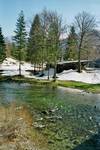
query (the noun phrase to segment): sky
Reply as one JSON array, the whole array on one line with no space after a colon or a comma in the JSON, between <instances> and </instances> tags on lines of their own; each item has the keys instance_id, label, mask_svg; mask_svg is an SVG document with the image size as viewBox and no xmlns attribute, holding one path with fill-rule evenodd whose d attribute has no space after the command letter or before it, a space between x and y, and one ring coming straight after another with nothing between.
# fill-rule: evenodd
<instances>
[{"instance_id":1,"label":"sky","mask_svg":"<svg viewBox=\"0 0 100 150\"><path fill-rule=\"evenodd\" d=\"M0 0L0 25L2 28L3 34L5 37L9 37L14 35L14 31L16 28L16 21L21 10L23 10L24 11L25 19L27 22L33 18L33 16L37 13L39 13L45 8L56 11L55 10L59 13L58 14L62 15L63 18L65 23L69 25L70 24L73 22L75 16L80 12L85 11L89 13L90 13L96 17L98 23L99 21L100 23L100 0Z\"/></svg>"}]
</instances>

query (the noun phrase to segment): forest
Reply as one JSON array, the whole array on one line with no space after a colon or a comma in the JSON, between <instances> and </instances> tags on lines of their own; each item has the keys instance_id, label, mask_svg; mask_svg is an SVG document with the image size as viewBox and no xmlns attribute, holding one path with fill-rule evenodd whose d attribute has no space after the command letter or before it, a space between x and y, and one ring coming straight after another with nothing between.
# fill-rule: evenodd
<instances>
[{"instance_id":1,"label":"forest","mask_svg":"<svg viewBox=\"0 0 100 150\"><path fill-rule=\"evenodd\" d=\"M5 58L8 57L12 57L18 60L19 60L19 73L21 76L21 65L22 61L26 61L29 62L34 65L34 74L36 70L35 68L41 68L39 69L43 70L44 63L46 65L48 70L49 70L50 66L53 66L54 70L54 78L56 81L56 75L57 63L63 61L69 61L78 60L78 64L77 68L78 72L81 72L81 60L92 60L94 61L100 58L100 32L97 27L97 23L95 17L88 13L84 11L76 15L72 24L71 25L67 25L67 23L64 23L62 16L57 13L56 11L52 11L45 9L40 13L35 15L34 15L33 19L30 20L26 22L25 19L24 12L22 11L19 13L15 28L14 35L10 40L7 38L3 36L2 29L4 27L0 27L0 62L2 63Z\"/></svg>"}]
</instances>

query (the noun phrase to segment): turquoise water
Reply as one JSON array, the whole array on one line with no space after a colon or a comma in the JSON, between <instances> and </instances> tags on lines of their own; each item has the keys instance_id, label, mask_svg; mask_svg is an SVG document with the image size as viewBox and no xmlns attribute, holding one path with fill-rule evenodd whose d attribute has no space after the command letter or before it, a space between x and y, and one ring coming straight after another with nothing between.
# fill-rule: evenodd
<instances>
[{"instance_id":1,"label":"turquoise water","mask_svg":"<svg viewBox=\"0 0 100 150\"><path fill-rule=\"evenodd\" d=\"M97 119L95 119L99 116L100 112L100 95L92 94L91 93L79 92L70 91L65 88L57 87L59 88L54 88L47 86L32 85L25 83L7 83L3 82L1 83L0 84L0 103L3 105L7 105L14 101L19 104L24 105L22 104L27 105L30 111L33 115L35 119L35 124L37 124L37 126L36 127L33 123L33 127L45 137L46 137L48 146L47 150L74 150L79 149L85 150L87 146L87 142L84 141L89 140L90 144L88 142L88 150L94 150L95 148L95 143L91 145L91 137L93 137L93 139L96 134L98 134L98 128Z\"/></svg>"}]
</instances>

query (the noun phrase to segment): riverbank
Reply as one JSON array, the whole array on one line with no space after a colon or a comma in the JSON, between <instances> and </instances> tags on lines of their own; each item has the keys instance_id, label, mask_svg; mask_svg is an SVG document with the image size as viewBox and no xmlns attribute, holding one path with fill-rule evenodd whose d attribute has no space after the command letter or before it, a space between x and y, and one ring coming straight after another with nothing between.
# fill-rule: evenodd
<instances>
[{"instance_id":1,"label":"riverbank","mask_svg":"<svg viewBox=\"0 0 100 150\"><path fill-rule=\"evenodd\" d=\"M100 93L100 84L90 84L81 82L71 81L62 81L58 80L55 82L52 80L53 81L49 80L51 81L47 80L43 80L31 78L27 78L23 76L0 76L0 82L6 81L7 82L23 82L32 84L45 85L49 85L53 87L62 86L62 87L71 88L74 90L74 89L78 89L88 92L96 93Z\"/></svg>"},{"instance_id":2,"label":"riverbank","mask_svg":"<svg viewBox=\"0 0 100 150\"><path fill-rule=\"evenodd\" d=\"M94 93L98 93L96 94L100 93L100 84L91 84L79 82L71 81L57 81L57 85L62 86L68 88L69 87L75 89L80 89L84 91Z\"/></svg>"},{"instance_id":3,"label":"riverbank","mask_svg":"<svg viewBox=\"0 0 100 150\"><path fill-rule=\"evenodd\" d=\"M24 149L31 150L39 150L45 147L45 143L43 137L39 133L34 130L32 125L34 120L33 119L27 108L23 106L18 106L14 103L11 103L10 105L6 107L4 106L0 106L0 149L5 150L18 150L16 149L22 150L26 150Z\"/></svg>"}]
</instances>

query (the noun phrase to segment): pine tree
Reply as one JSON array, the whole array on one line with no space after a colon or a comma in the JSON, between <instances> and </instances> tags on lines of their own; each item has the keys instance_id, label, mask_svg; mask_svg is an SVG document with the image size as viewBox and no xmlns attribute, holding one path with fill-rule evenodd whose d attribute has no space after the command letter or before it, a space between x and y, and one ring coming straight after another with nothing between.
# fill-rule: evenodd
<instances>
[{"instance_id":1,"label":"pine tree","mask_svg":"<svg viewBox=\"0 0 100 150\"><path fill-rule=\"evenodd\" d=\"M15 51L16 57L19 61L19 75L21 75L21 61L25 59L26 49L26 34L27 36L25 26L24 14L22 10L19 15L19 18L17 20L15 34L14 39L17 49L16 53Z\"/></svg>"},{"instance_id":2,"label":"pine tree","mask_svg":"<svg viewBox=\"0 0 100 150\"><path fill-rule=\"evenodd\" d=\"M39 15L37 13L34 18L33 23L32 23L29 35L28 44L28 55L27 53L28 57L28 60L32 62L30 63L34 63L34 65L39 64L43 61L43 42L42 44L43 40L43 37L41 24Z\"/></svg>"},{"instance_id":3,"label":"pine tree","mask_svg":"<svg viewBox=\"0 0 100 150\"><path fill-rule=\"evenodd\" d=\"M78 59L77 58L78 53L77 50L77 35L76 35L74 26L71 26L70 31L70 33L68 37L68 41L67 42L68 46L67 59L72 60Z\"/></svg>"},{"instance_id":4,"label":"pine tree","mask_svg":"<svg viewBox=\"0 0 100 150\"><path fill-rule=\"evenodd\" d=\"M56 76L57 62L59 60L60 54L60 37L62 29L62 24L61 26L62 21L60 16L55 12L51 12L50 17L51 15L50 25L48 34L49 38L51 41L51 46L52 50L51 48L51 52L50 56L52 54L51 60L52 60L54 67L54 75L53 78L54 76L54 81L56 81Z\"/></svg>"},{"instance_id":5,"label":"pine tree","mask_svg":"<svg viewBox=\"0 0 100 150\"><path fill-rule=\"evenodd\" d=\"M0 63L5 59L6 55L6 47L4 38L2 34L2 30L0 26Z\"/></svg>"}]
</instances>

